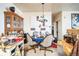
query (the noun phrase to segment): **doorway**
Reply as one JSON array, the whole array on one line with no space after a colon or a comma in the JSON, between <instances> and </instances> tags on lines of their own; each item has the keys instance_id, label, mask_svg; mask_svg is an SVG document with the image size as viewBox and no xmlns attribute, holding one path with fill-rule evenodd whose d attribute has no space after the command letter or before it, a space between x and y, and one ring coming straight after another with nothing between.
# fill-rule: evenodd
<instances>
[{"instance_id":1,"label":"doorway","mask_svg":"<svg viewBox=\"0 0 79 59\"><path fill-rule=\"evenodd\" d=\"M56 21L56 34L58 40L58 21Z\"/></svg>"}]
</instances>

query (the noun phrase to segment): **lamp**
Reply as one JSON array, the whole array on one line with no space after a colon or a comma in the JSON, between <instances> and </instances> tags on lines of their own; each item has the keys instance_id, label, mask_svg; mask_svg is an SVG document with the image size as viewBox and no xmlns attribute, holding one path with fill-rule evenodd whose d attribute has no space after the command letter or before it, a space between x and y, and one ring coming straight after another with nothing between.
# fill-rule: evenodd
<instances>
[{"instance_id":1,"label":"lamp","mask_svg":"<svg viewBox=\"0 0 79 59\"><path fill-rule=\"evenodd\" d=\"M37 21L41 22L42 24L43 22L43 26L45 26L45 22L47 22L46 18L45 20L44 9L44 4L46 3L42 3L42 16L41 17L37 16Z\"/></svg>"}]
</instances>

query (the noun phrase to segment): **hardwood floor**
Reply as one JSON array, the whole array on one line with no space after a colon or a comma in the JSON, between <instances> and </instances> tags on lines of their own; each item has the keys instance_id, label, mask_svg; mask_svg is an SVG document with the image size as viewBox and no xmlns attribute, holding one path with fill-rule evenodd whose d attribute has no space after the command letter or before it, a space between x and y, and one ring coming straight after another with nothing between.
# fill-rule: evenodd
<instances>
[{"instance_id":1,"label":"hardwood floor","mask_svg":"<svg viewBox=\"0 0 79 59\"><path fill-rule=\"evenodd\" d=\"M46 51L46 56L64 56L63 48L61 47L57 47L59 48L48 48L50 49L54 52L52 54L50 51ZM28 51L26 55L29 56L44 56L44 50L41 50L40 52L39 48L36 48L36 53L34 53L34 50L32 50Z\"/></svg>"}]
</instances>

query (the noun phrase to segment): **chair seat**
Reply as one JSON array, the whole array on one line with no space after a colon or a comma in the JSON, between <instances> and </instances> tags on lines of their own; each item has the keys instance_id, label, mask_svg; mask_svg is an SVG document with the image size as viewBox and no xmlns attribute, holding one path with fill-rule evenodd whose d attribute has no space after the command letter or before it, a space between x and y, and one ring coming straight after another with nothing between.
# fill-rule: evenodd
<instances>
[{"instance_id":1,"label":"chair seat","mask_svg":"<svg viewBox=\"0 0 79 59\"><path fill-rule=\"evenodd\" d=\"M34 45L38 43L35 42L28 42L27 45Z\"/></svg>"},{"instance_id":2,"label":"chair seat","mask_svg":"<svg viewBox=\"0 0 79 59\"><path fill-rule=\"evenodd\" d=\"M42 45L44 47L48 47L52 45L48 42L43 42L39 45Z\"/></svg>"}]
</instances>

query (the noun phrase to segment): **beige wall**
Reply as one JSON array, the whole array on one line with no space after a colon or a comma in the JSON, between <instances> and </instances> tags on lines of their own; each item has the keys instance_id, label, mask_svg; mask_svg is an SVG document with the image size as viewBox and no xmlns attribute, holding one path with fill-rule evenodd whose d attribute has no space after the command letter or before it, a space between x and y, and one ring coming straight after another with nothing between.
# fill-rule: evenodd
<instances>
[{"instance_id":1,"label":"beige wall","mask_svg":"<svg viewBox=\"0 0 79 59\"><path fill-rule=\"evenodd\" d=\"M71 14L74 13L78 13L79 15L79 11L63 11L62 14L62 35L66 34L67 30L67 29L71 29Z\"/></svg>"},{"instance_id":2,"label":"beige wall","mask_svg":"<svg viewBox=\"0 0 79 59\"><path fill-rule=\"evenodd\" d=\"M62 12L59 12L59 13L55 15L54 22L54 36L57 37L56 31L57 31L56 25L56 21L58 21L58 39L61 39L62 35Z\"/></svg>"},{"instance_id":3,"label":"beige wall","mask_svg":"<svg viewBox=\"0 0 79 59\"><path fill-rule=\"evenodd\" d=\"M62 11L62 12L55 15L54 24L54 36L57 36L56 33L56 29L57 31L56 26L56 21L60 22L59 23L58 26L58 39L63 39L63 34L64 36L67 32L67 29L71 29L71 14L74 13L79 13L79 11Z\"/></svg>"}]
</instances>

